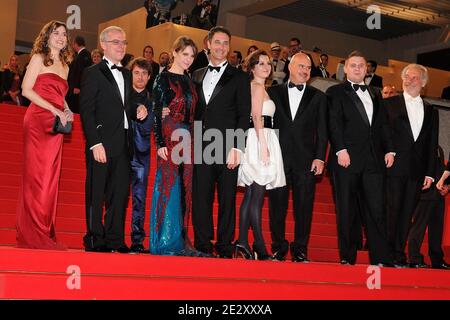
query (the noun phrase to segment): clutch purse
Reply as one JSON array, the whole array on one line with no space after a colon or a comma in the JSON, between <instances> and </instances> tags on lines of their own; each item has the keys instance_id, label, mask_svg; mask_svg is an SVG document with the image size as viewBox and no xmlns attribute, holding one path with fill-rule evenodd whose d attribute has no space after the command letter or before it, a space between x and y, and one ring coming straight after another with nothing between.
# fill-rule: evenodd
<instances>
[{"instance_id":1,"label":"clutch purse","mask_svg":"<svg viewBox=\"0 0 450 320\"><path fill-rule=\"evenodd\" d=\"M67 134L71 133L72 129L72 122L67 122L65 126L63 126L58 116L55 116L55 120L53 126L53 133L58 134L56 133Z\"/></svg>"}]
</instances>

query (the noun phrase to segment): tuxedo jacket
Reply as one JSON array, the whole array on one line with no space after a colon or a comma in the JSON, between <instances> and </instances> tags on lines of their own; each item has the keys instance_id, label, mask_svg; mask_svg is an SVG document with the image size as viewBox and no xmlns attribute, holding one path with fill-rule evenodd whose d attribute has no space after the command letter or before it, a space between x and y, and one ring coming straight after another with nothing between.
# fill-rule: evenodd
<instances>
[{"instance_id":1,"label":"tuxedo jacket","mask_svg":"<svg viewBox=\"0 0 450 320\"><path fill-rule=\"evenodd\" d=\"M349 81L344 81L346 82L330 87L327 91L329 102L329 133L331 145L330 158L329 162L331 170L343 170L350 173L359 173L364 171L369 160L376 172L383 173L385 169L384 156L387 153L396 151L394 147L386 113L379 90L369 87L367 87L373 103L373 108L372 125L370 122L362 102ZM350 166L346 169L338 165L336 152L347 148L351 162Z\"/></svg>"},{"instance_id":2,"label":"tuxedo jacket","mask_svg":"<svg viewBox=\"0 0 450 320\"><path fill-rule=\"evenodd\" d=\"M413 134L409 120L404 97L403 95L398 95L384 100L389 118L389 122L392 129L392 135L396 151L394 165L386 172L390 176L408 176L414 179L418 179L422 180L425 176L434 177L435 173L436 156L436 152L438 140L438 122L439 120L437 111L431 105L424 101L424 117L422 127L419 135L416 141L414 141Z\"/></svg>"},{"instance_id":3,"label":"tuxedo jacket","mask_svg":"<svg viewBox=\"0 0 450 320\"><path fill-rule=\"evenodd\" d=\"M292 119L288 93L288 83L269 87L268 92L270 97L274 102L276 106L276 110L274 116L274 129L279 129L279 139L285 167L289 167L309 171L313 160L318 159L325 161L327 147L328 143L327 132L327 100L325 94L312 86L306 85L303 96L294 119Z\"/></svg>"},{"instance_id":4,"label":"tuxedo jacket","mask_svg":"<svg viewBox=\"0 0 450 320\"><path fill-rule=\"evenodd\" d=\"M93 64L90 53L87 49L83 49L79 54L77 54L75 58L71 64L69 70L68 78L69 90L68 95L73 94L73 88L81 88L81 83L83 71L88 67Z\"/></svg>"},{"instance_id":5,"label":"tuxedo jacket","mask_svg":"<svg viewBox=\"0 0 450 320\"><path fill-rule=\"evenodd\" d=\"M374 74L371 81L369 85L373 87L381 88L382 90L383 86L383 79L382 77L375 74Z\"/></svg>"},{"instance_id":6,"label":"tuxedo jacket","mask_svg":"<svg viewBox=\"0 0 450 320\"><path fill-rule=\"evenodd\" d=\"M208 69L207 67L198 70L193 73L193 80L197 87L199 99L196 109L195 120L202 121L203 130L214 128L222 132L225 143L226 129L241 129L245 132L248 128L250 123L251 101L250 81L248 75L242 71L227 64L225 69L213 92L208 104L206 102L203 89L203 80ZM244 145L239 145L234 141L234 147L244 151Z\"/></svg>"},{"instance_id":7,"label":"tuxedo jacket","mask_svg":"<svg viewBox=\"0 0 450 320\"><path fill-rule=\"evenodd\" d=\"M203 68L204 68L209 65L209 60L207 55L204 50L201 50L197 55L194 61L190 67L189 70L190 73L192 73L197 70Z\"/></svg>"},{"instance_id":8,"label":"tuxedo jacket","mask_svg":"<svg viewBox=\"0 0 450 320\"><path fill-rule=\"evenodd\" d=\"M321 66L317 67L317 69L320 74L320 75L317 76L323 77L322 70L321 71L320 67ZM325 71L328 79L329 77L330 79L330 75L328 71L328 70L325 69Z\"/></svg>"},{"instance_id":9,"label":"tuxedo jacket","mask_svg":"<svg viewBox=\"0 0 450 320\"><path fill-rule=\"evenodd\" d=\"M81 84L80 105L80 115L86 140L87 153L91 147L97 144L102 143L106 151L107 157L112 157L120 155L126 142L131 157L133 151L133 133L131 120L136 120L136 109L137 105L130 103L131 85L131 75L130 71L126 69L122 69L125 85L124 98L125 104L122 100L118 85L115 80L113 75L108 66L105 59L101 63L92 66L85 70ZM127 130L128 140L125 140L124 129L124 109L128 120L129 130Z\"/></svg>"}]
</instances>

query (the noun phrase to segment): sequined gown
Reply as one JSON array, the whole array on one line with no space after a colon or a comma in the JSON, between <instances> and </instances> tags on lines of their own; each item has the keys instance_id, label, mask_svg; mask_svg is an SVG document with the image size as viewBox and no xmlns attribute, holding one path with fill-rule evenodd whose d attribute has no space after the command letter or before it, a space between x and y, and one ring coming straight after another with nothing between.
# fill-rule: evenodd
<instances>
[{"instance_id":1,"label":"sequined gown","mask_svg":"<svg viewBox=\"0 0 450 320\"><path fill-rule=\"evenodd\" d=\"M168 147L168 161L157 156L157 168L152 199L150 222L150 253L164 255L182 255L189 254L190 248L186 247L187 234L185 234L192 206L192 186L193 152L192 144L193 140L193 124L197 95L194 84L188 75L181 75L169 72L162 72L156 79L153 91L153 95L155 120L154 131L157 149L164 147ZM180 140L185 149L181 150L179 141L172 141L171 137L174 133L183 136ZM162 119L162 110L165 106L171 110L168 116ZM171 152L175 147L177 152Z\"/></svg>"}]
</instances>

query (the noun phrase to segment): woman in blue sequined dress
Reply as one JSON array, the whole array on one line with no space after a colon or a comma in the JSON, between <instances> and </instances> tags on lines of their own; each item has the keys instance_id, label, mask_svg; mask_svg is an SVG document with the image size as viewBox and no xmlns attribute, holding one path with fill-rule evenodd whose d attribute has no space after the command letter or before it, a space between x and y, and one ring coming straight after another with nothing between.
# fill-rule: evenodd
<instances>
[{"instance_id":1,"label":"woman in blue sequined dress","mask_svg":"<svg viewBox=\"0 0 450 320\"><path fill-rule=\"evenodd\" d=\"M195 86L186 71L192 63L197 52L196 44L189 38L183 36L174 41L173 49L173 65L168 71L162 73L156 78L153 93L155 121L154 132L158 151L157 168L152 200L150 223L150 253L164 255L196 255L187 237L187 227L192 205L192 181L193 159L192 137L195 108L198 99ZM163 119L162 114L162 109L168 107L171 113Z\"/></svg>"}]
</instances>

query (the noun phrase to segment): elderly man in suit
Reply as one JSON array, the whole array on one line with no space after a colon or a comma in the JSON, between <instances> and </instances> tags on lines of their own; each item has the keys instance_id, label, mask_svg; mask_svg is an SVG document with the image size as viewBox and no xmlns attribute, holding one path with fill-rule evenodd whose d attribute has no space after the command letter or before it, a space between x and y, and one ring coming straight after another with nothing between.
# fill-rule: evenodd
<instances>
[{"instance_id":1,"label":"elderly man in suit","mask_svg":"<svg viewBox=\"0 0 450 320\"><path fill-rule=\"evenodd\" d=\"M289 189L293 191L294 214L295 220L295 237L290 246L292 260L296 262L308 262L307 250L310 234L316 181L315 177L323 172L327 146L327 100L324 93L306 84L310 77L312 63L309 57L303 53L297 53L292 58L289 65L290 75L288 83L279 85L269 88L268 92L276 107L274 118L274 128L278 130L284 165L284 169L288 183L286 187L277 188L269 192L270 206L269 214L272 243L273 258L280 261L284 260L289 248L289 244L285 238L285 221L288 207Z\"/></svg>"},{"instance_id":2,"label":"elderly man in suit","mask_svg":"<svg viewBox=\"0 0 450 320\"><path fill-rule=\"evenodd\" d=\"M130 121L135 119L144 120L147 116L147 110L144 105L138 106L130 103L131 86L131 76L130 71L123 68L120 63L126 52L127 41L125 32L120 27L112 26L102 31L100 35L100 43L104 53L104 61L87 69L82 79L80 103L81 119L86 140L86 164L87 168L86 183L86 213L87 231L84 237L84 244L86 251L105 252L119 252L126 253L130 250L125 244L124 236L125 214L130 186L131 159L133 152L133 134ZM103 205L105 205L105 215L103 220Z\"/></svg>"},{"instance_id":3,"label":"elderly man in suit","mask_svg":"<svg viewBox=\"0 0 450 320\"><path fill-rule=\"evenodd\" d=\"M405 248L409 230L411 226L413 213L420 198L421 190L429 189L434 181L438 138L438 112L429 104L422 99L420 95L422 89L427 84L428 74L426 67L415 64L410 64L404 68L401 74L403 82L403 94L386 99L385 103L388 114L394 145L397 153L394 165L387 170L388 222L388 235L393 255L394 263L399 266L406 266Z\"/></svg>"}]
</instances>

